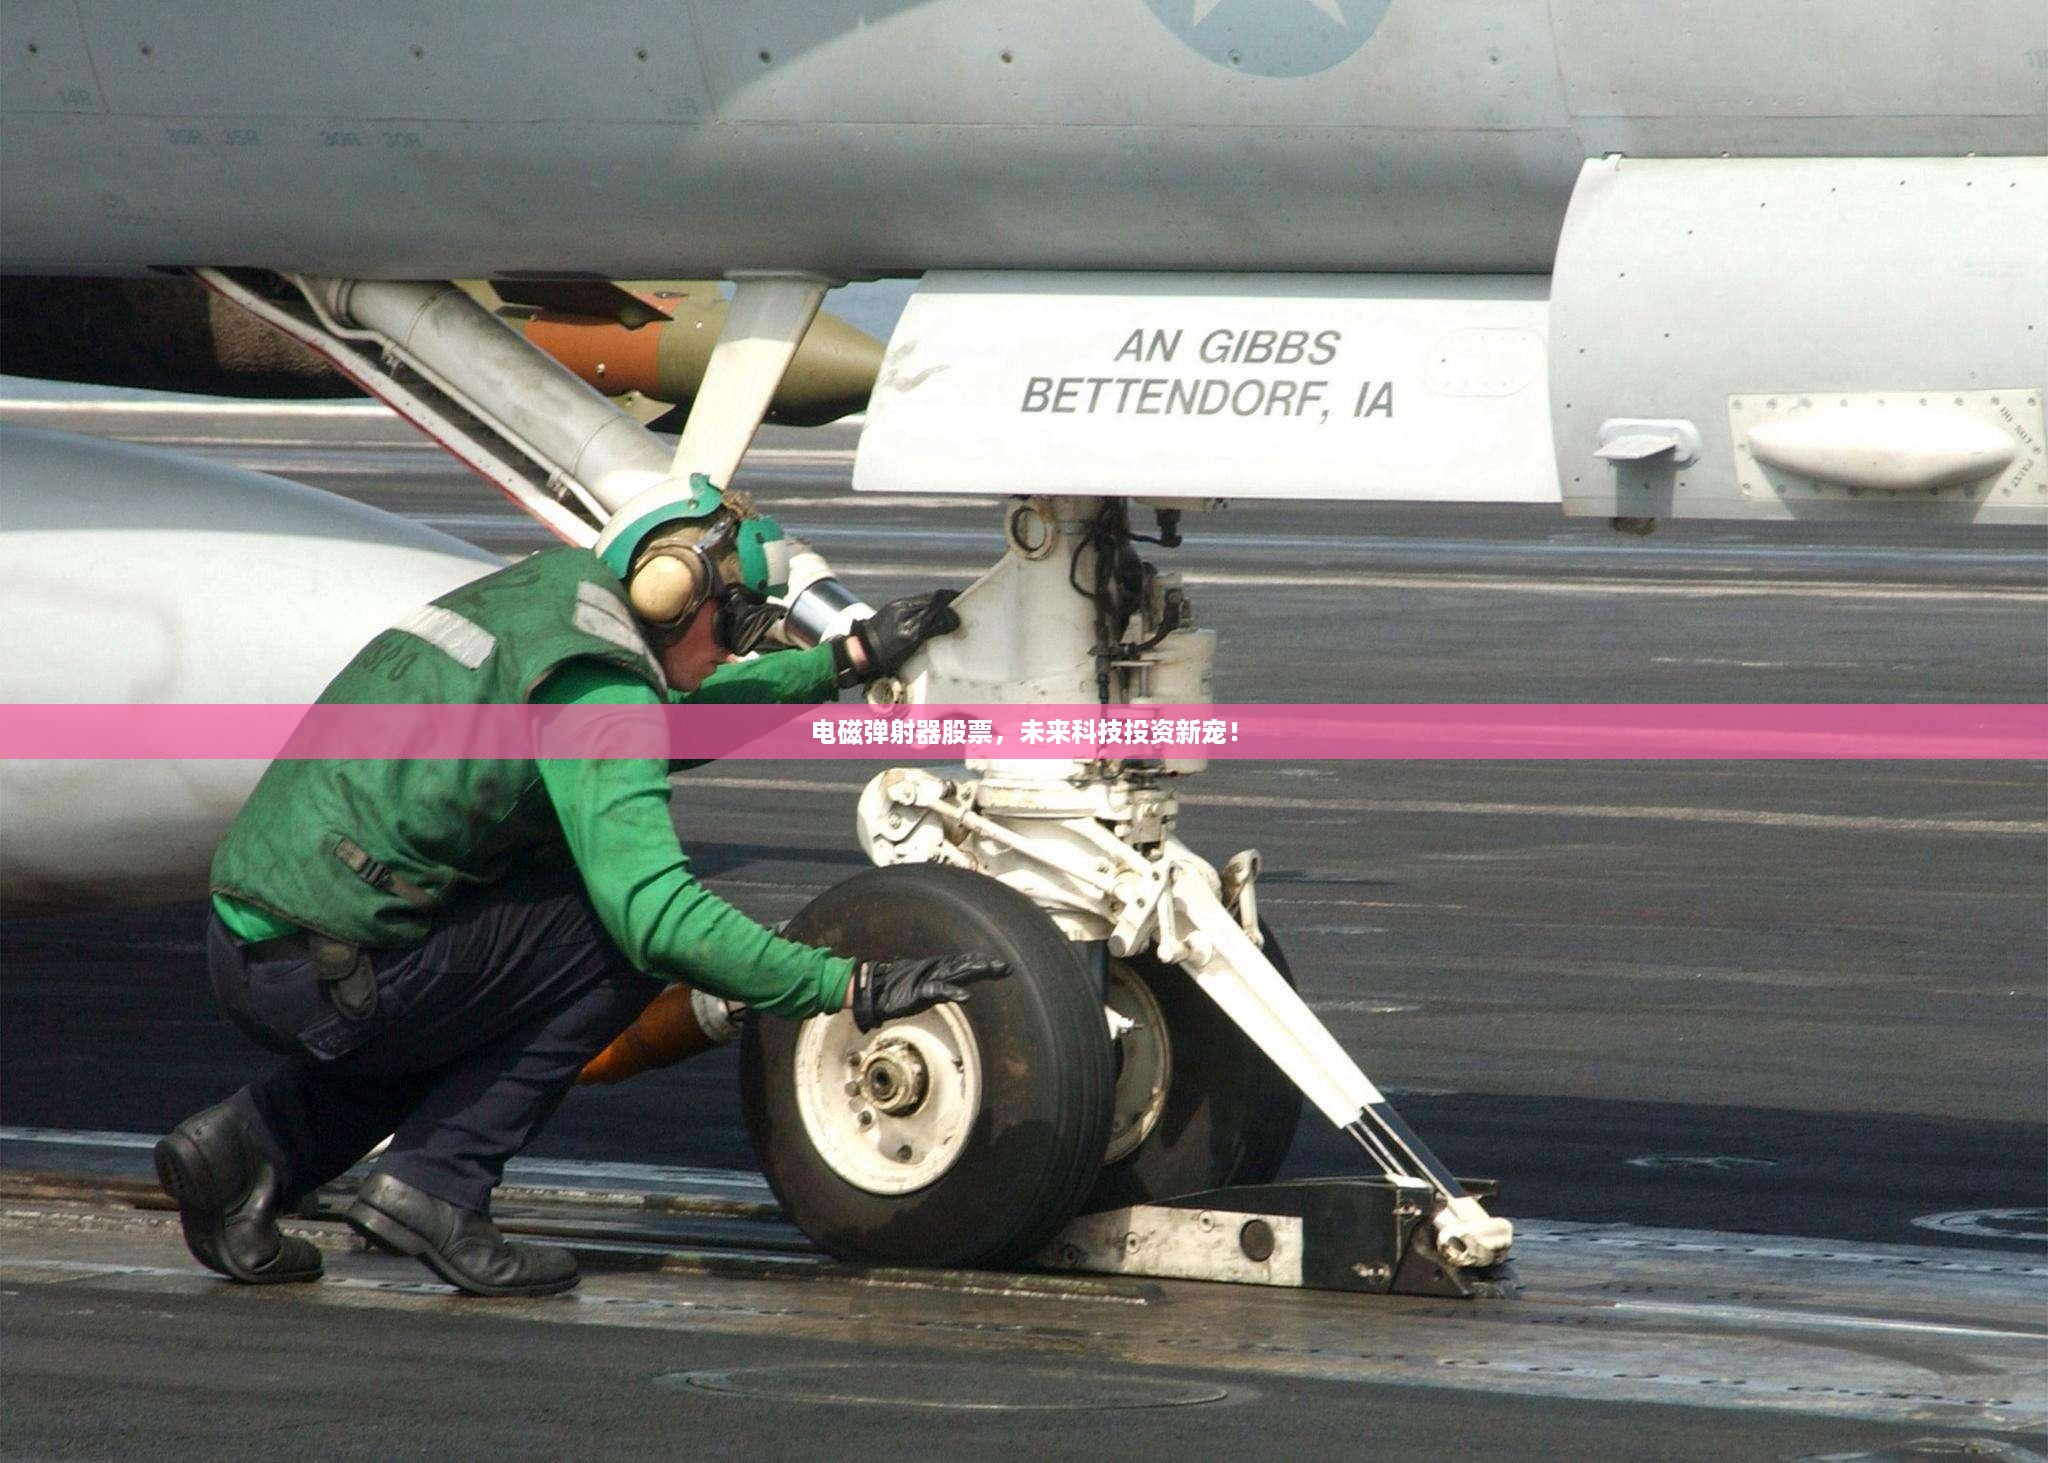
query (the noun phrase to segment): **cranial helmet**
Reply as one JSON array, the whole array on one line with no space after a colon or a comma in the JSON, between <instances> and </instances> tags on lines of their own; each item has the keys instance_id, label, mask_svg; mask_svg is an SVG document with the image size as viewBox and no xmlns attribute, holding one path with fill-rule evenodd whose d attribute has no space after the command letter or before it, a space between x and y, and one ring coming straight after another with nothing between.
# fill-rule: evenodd
<instances>
[{"instance_id":1,"label":"cranial helmet","mask_svg":"<svg viewBox=\"0 0 2048 1463\"><path fill-rule=\"evenodd\" d=\"M602 560L625 583L634 613L654 629L676 629L707 601L723 590L741 589L766 598L787 590L788 543L777 523L755 509L744 493L722 492L702 473L690 477L688 494L646 512L615 531L608 529L595 548Z\"/></svg>"}]
</instances>

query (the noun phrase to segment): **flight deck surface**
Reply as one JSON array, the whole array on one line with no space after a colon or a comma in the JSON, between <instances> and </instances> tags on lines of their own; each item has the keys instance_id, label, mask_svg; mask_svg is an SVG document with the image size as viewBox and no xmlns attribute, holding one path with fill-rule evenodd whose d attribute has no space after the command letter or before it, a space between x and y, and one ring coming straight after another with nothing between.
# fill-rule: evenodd
<instances>
[{"instance_id":1,"label":"flight deck surface","mask_svg":"<svg viewBox=\"0 0 2048 1463\"><path fill-rule=\"evenodd\" d=\"M1343 1455L1370 1439L1382 1453L1459 1437L1480 1456L1529 1451L1545 1436L1577 1456L1804 1456L1945 1433L2020 1440L2048 1429L2048 1257L2009 1250L1810 1241L1631 1226L1524 1220L1516 1244L1528 1289L1514 1301L1418 1301L1211 1284L1038 1274L870 1269L831 1262L776 1217L771 1197L750 1174L516 1161L495 1209L505 1231L570 1245L587 1276L571 1297L478 1305L402 1261L374 1255L331 1219L291 1224L324 1250L329 1273L319 1285L240 1290L195 1270L147 1173L147 1135L0 1132L0 1306L15 1358L1 1384L10 1446L32 1455L125 1452L149 1429L181 1451L363 1451L416 1430L521 1456L574 1447L546 1428L521 1438L517 1420L585 1406L611 1446L637 1456L672 1426L716 1444L818 1456L873 1435L916 1457L962 1436L1001 1450L1048 1428L1118 1442L1128 1457L1186 1445ZM87 1418L51 1406L92 1369L104 1393ZM469 1401L435 1409L434 1392Z\"/></svg>"}]
</instances>

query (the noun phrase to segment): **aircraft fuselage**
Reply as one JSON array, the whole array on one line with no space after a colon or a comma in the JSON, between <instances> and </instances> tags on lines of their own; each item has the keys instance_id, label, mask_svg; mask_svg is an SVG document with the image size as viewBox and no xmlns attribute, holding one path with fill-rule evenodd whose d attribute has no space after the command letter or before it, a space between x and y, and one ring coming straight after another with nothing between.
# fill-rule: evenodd
<instances>
[{"instance_id":1,"label":"aircraft fuselage","mask_svg":"<svg viewBox=\"0 0 2048 1463\"><path fill-rule=\"evenodd\" d=\"M298 0L248 10L108 3L11 5L0 18L0 146L8 171L0 271L104 273L236 262L343 276L429 278L579 272L616 279L775 266L848 278L945 268L1547 272L1579 167L1588 157L1952 156L2048 152L2048 11L2035 0L1816 0L1794 7L1754 0L1617 7L1608 0L1176 0L990 10L961 0L565 6L513 0L489 12L437 0L374 19Z\"/></svg>"}]
</instances>

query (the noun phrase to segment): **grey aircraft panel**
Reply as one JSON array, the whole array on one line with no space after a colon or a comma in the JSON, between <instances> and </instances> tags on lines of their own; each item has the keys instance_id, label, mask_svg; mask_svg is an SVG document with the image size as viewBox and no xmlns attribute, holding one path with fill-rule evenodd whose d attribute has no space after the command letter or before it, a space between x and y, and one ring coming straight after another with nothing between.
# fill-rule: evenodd
<instances>
[{"instance_id":1,"label":"grey aircraft panel","mask_svg":"<svg viewBox=\"0 0 2048 1463\"><path fill-rule=\"evenodd\" d=\"M1793 7L1743 0L1615 7L1593 0L1121 0L993 10L970 0L619 4L565 9L528 0L489 11L433 0L369 24L305 2L148 7L137 0L29 1L0 10L0 270L128 273L157 265L245 263L388 278L536 271L650 278L782 265L850 277L936 268L1548 271L1578 166L1588 156L1956 155L2048 152L2048 8L2033 0L1821 0Z\"/></svg>"},{"instance_id":2,"label":"grey aircraft panel","mask_svg":"<svg viewBox=\"0 0 2048 1463\"><path fill-rule=\"evenodd\" d=\"M1595 516L1848 519L1858 517L2025 523L2048 522L2048 461L2042 397L2048 382L2048 278L2041 241L2048 236L2048 158L1617 160L1589 164L1572 209L1551 287L1550 346L1554 437L1566 510ZM1819 483L1770 462L1759 431L1761 422L1819 424L1822 418L1854 420L1861 449L1908 430L1913 451L1966 450L1986 425L2011 457L1995 472L1908 490L1875 489L1865 468ZM1595 457L1605 422L1685 422L1698 436L1694 460L1603 461ZM1882 241L1868 250L1833 247L1844 238Z\"/></svg>"},{"instance_id":3,"label":"grey aircraft panel","mask_svg":"<svg viewBox=\"0 0 2048 1463\"><path fill-rule=\"evenodd\" d=\"M875 9L863 0L832 0L801 8L763 3L701 7L698 21L720 120L736 122L1109 127L1276 128L1341 126L1354 129L1563 130L1569 127L1544 0L1442 0L1433 6L1351 4L1359 19L1318 58L1331 63L1311 78L1261 76L1238 66L1217 64L1183 41L1143 3L1015 7L996 20L980 5L925 4L858 23ZM1162 0L1159 10L1229 20L1225 5ZM1300 9L1299 26L1335 29L1308 0L1260 9ZM763 50L787 63L763 63Z\"/></svg>"},{"instance_id":4,"label":"grey aircraft panel","mask_svg":"<svg viewBox=\"0 0 2048 1463\"><path fill-rule=\"evenodd\" d=\"M1043 268L1284 269L1542 272L1548 268L1581 154L1570 134L1355 131L821 126L696 128L682 150L674 128L554 124L543 127L425 122L357 127L363 148L327 149L322 122L256 119L257 144L227 148L219 140L241 124L193 124L193 141L166 147L162 120L0 120L9 133L45 129L34 147L8 140L0 153L34 153L35 176L8 177L0 210L0 269L18 273L121 273L164 264L259 264L325 274L399 278L586 273L622 278L703 277L735 266L808 268L848 278L1025 261ZM305 206L315 185L323 207Z\"/></svg>"},{"instance_id":5,"label":"grey aircraft panel","mask_svg":"<svg viewBox=\"0 0 2048 1463\"><path fill-rule=\"evenodd\" d=\"M143 7L121 0L82 0L79 9L97 80L111 111L135 116L480 121L694 121L709 110L687 8L673 5L565 5L544 0L493 0L492 5L426 4L372 14L312 0L270 0L260 5L225 0Z\"/></svg>"},{"instance_id":6,"label":"grey aircraft panel","mask_svg":"<svg viewBox=\"0 0 2048 1463\"><path fill-rule=\"evenodd\" d=\"M94 75L92 59L72 0L17 0L0 21L6 44L0 47L0 113L68 114L105 112L106 108Z\"/></svg>"},{"instance_id":7,"label":"grey aircraft panel","mask_svg":"<svg viewBox=\"0 0 2048 1463\"><path fill-rule=\"evenodd\" d=\"M2032 118L2038 124L2048 106L2048 11L2038 0L1806 0L1716 0L1715 4L1645 3L1617 6L1613 0L1550 0L1571 111L1577 117L1679 118L1710 122L1726 119Z\"/></svg>"},{"instance_id":8,"label":"grey aircraft panel","mask_svg":"<svg viewBox=\"0 0 2048 1463\"><path fill-rule=\"evenodd\" d=\"M1798 118L1730 117L1707 126L1697 118L1639 117L1578 118L1575 125L1587 159L1620 153L1639 158L1896 157L2029 156L2048 152L2048 113L2028 118L1915 116L1875 118L1864 116Z\"/></svg>"}]
</instances>

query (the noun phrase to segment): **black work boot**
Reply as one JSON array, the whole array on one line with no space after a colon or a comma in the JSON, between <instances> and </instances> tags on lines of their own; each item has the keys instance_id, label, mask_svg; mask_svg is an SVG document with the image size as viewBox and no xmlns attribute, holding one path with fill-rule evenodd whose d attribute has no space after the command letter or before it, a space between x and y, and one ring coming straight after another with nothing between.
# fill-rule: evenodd
<instances>
[{"instance_id":1,"label":"black work boot","mask_svg":"<svg viewBox=\"0 0 2048 1463\"><path fill-rule=\"evenodd\" d=\"M194 1257L214 1271L241 1283L260 1284L317 1280L323 1271L319 1248L305 1239L283 1235L276 1220L281 1198L279 1176L243 1118L225 1103L186 1119L154 1147L155 1164L162 1189L177 1204L187 1245Z\"/></svg>"},{"instance_id":2,"label":"black work boot","mask_svg":"<svg viewBox=\"0 0 2048 1463\"><path fill-rule=\"evenodd\" d=\"M392 1253L419 1258L444 1279L467 1293L489 1297L540 1296L568 1290L579 1282L575 1259L565 1248L507 1241L485 1215L448 1203L385 1173L369 1176L343 1218L373 1244Z\"/></svg>"}]
</instances>

